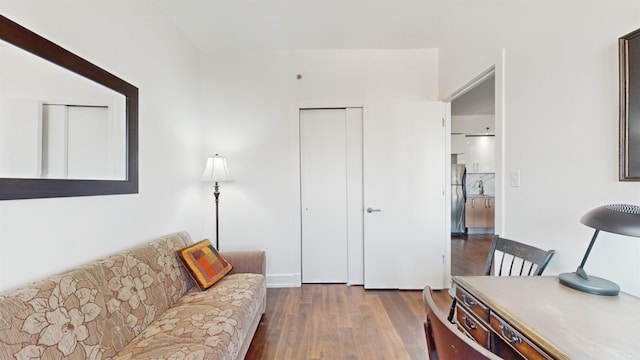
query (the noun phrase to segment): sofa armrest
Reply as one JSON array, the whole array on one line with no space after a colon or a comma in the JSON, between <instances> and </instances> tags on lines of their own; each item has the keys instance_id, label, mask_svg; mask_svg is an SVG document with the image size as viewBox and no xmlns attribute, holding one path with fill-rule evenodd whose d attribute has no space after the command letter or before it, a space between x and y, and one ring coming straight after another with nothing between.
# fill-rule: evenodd
<instances>
[{"instance_id":1,"label":"sofa armrest","mask_svg":"<svg viewBox=\"0 0 640 360\"><path fill-rule=\"evenodd\" d=\"M264 251L226 251L219 253L234 267L230 273L230 274L237 273L257 273L266 276L266 255Z\"/></svg>"}]
</instances>

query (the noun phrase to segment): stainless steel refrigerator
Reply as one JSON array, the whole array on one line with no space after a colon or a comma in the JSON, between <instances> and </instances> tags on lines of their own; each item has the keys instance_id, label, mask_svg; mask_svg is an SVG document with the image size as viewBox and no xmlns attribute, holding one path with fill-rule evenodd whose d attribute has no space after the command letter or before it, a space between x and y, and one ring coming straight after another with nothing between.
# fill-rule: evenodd
<instances>
[{"instance_id":1,"label":"stainless steel refrigerator","mask_svg":"<svg viewBox=\"0 0 640 360\"><path fill-rule=\"evenodd\" d=\"M464 164L452 164L451 179L451 232L452 236L459 236L465 233L465 214L466 192L466 168Z\"/></svg>"}]
</instances>

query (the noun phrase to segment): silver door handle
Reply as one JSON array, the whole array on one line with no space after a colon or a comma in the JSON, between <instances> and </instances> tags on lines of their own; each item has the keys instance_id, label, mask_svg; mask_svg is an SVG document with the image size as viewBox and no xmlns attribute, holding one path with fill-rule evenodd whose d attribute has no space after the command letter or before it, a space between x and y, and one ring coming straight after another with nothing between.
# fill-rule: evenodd
<instances>
[{"instance_id":1,"label":"silver door handle","mask_svg":"<svg viewBox=\"0 0 640 360\"><path fill-rule=\"evenodd\" d=\"M366 209L367 213L377 212L381 212L381 209L374 209L370 207Z\"/></svg>"}]
</instances>

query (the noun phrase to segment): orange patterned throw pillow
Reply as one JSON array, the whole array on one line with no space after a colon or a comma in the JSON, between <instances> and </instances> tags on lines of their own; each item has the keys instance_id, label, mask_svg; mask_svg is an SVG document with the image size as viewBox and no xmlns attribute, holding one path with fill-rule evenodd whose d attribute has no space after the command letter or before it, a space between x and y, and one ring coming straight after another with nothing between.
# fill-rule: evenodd
<instances>
[{"instance_id":1,"label":"orange patterned throw pillow","mask_svg":"<svg viewBox=\"0 0 640 360\"><path fill-rule=\"evenodd\" d=\"M188 272L200 290L204 290L210 287L225 276L232 269L232 265L227 262L217 251L212 245L209 240L203 240L192 245L180 250L175 251L182 264Z\"/></svg>"}]
</instances>

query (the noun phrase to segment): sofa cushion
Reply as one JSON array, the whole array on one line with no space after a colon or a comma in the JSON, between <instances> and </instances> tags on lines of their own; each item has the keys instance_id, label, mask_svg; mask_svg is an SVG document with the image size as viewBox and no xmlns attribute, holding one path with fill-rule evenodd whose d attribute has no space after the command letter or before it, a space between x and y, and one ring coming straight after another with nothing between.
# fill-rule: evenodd
<instances>
[{"instance_id":1,"label":"sofa cushion","mask_svg":"<svg viewBox=\"0 0 640 360\"><path fill-rule=\"evenodd\" d=\"M237 359L240 353L242 345L249 340L252 321L261 316L266 295L266 289L264 276L257 274L241 273L227 276L206 291L190 291L146 328L114 358L119 360L164 358L173 359L182 359L188 354L190 359Z\"/></svg>"},{"instance_id":2,"label":"sofa cushion","mask_svg":"<svg viewBox=\"0 0 640 360\"><path fill-rule=\"evenodd\" d=\"M176 251L177 256L193 280L200 290L205 290L213 285L231 271L232 265L218 253L209 240L203 240L199 242L182 249Z\"/></svg>"}]
</instances>

